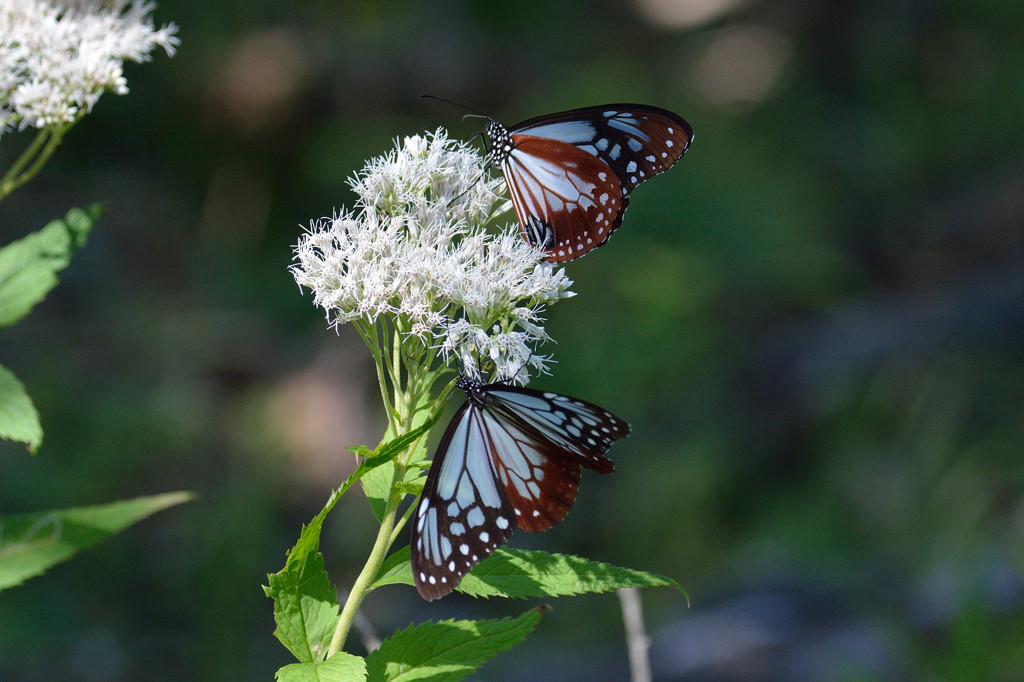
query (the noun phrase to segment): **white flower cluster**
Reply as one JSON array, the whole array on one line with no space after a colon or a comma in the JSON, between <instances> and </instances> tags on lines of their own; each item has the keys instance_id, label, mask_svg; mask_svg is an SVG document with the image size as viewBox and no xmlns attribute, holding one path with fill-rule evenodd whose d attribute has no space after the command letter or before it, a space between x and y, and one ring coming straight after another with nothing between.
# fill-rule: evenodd
<instances>
[{"instance_id":1,"label":"white flower cluster","mask_svg":"<svg viewBox=\"0 0 1024 682\"><path fill-rule=\"evenodd\" d=\"M504 181L485 177L485 158L469 145L450 140L442 128L431 135L408 137L394 151L370 161L350 184L358 195L357 210L314 221L295 249L297 263L290 268L298 284L314 292L314 303L326 310L328 321L335 326L357 320L375 323L380 316L393 316L397 328L460 360L462 372L479 379L478 367L490 360L494 379L526 380L528 366L544 371L545 359L535 354L534 346L548 339L540 315L546 305L573 295L565 271L542 261L543 252L527 244L514 224L495 234L484 231L485 224L508 205L499 193Z\"/></svg>"},{"instance_id":2,"label":"white flower cluster","mask_svg":"<svg viewBox=\"0 0 1024 682\"><path fill-rule=\"evenodd\" d=\"M151 2L127 0L0 0L0 135L9 128L44 127L71 122L82 113L88 113L105 90L124 95L128 90L122 68L123 60L139 62L146 60L157 45L172 56L178 43L176 25L170 24L156 29L148 15L153 9Z\"/></svg>"}]
</instances>

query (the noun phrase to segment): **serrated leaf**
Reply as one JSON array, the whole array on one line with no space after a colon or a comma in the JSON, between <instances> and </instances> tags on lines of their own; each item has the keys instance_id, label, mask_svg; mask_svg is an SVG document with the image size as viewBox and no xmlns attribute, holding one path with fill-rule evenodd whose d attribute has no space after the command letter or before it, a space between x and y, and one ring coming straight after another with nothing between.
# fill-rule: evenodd
<instances>
[{"instance_id":1,"label":"serrated leaf","mask_svg":"<svg viewBox=\"0 0 1024 682\"><path fill-rule=\"evenodd\" d=\"M0 438L26 443L32 453L41 445L43 434L39 416L22 383L7 369L0 364Z\"/></svg>"},{"instance_id":2,"label":"serrated leaf","mask_svg":"<svg viewBox=\"0 0 1024 682\"><path fill-rule=\"evenodd\" d=\"M176 492L93 506L55 510L31 514L0 516L0 589L11 587L40 574L52 566L120 531L132 524L168 507L182 503L195 497L190 493Z\"/></svg>"},{"instance_id":3,"label":"serrated leaf","mask_svg":"<svg viewBox=\"0 0 1024 682\"><path fill-rule=\"evenodd\" d=\"M493 620L451 620L415 625L397 633L382 642L381 646L366 658L369 679L393 682L411 682L415 680L429 680L433 682L444 682L462 680L492 657L517 645L535 628L542 615L549 607L541 606L527 612L518 617Z\"/></svg>"},{"instance_id":4,"label":"serrated leaf","mask_svg":"<svg viewBox=\"0 0 1024 682\"><path fill-rule=\"evenodd\" d=\"M338 652L326 661L291 664L283 667L276 672L275 678L281 682L361 682L367 680L367 669L365 660L360 657L342 652Z\"/></svg>"},{"instance_id":5,"label":"serrated leaf","mask_svg":"<svg viewBox=\"0 0 1024 682\"><path fill-rule=\"evenodd\" d=\"M666 586L680 588L675 581L656 574L619 567L574 556L502 547L482 561L467 574L456 589L461 592L474 597L500 597L521 598L570 596L583 593L601 593L624 587L647 587ZM391 584L414 584L409 558L409 550L407 546L387 557L373 587Z\"/></svg>"},{"instance_id":6,"label":"serrated leaf","mask_svg":"<svg viewBox=\"0 0 1024 682\"><path fill-rule=\"evenodd\" d=\"M340 610L336 592L324 567L324 561L319 549L322 525L327 515L346 491L359 480L379 468L384 466L430 428L435 420L426 422L413 431L384 443L369 455L332 495L322 510L308 525L302 528L298 542L288 555L285 567L278 573L268 575L268 586L263 587L266 595L274 600L274 614L277 625L274 634L301 663L314 663L323 661L336 627ZM355 446L361 452L365 446Z\"/></svg>"},{"instance_id":7,"label":"serrated leaf","mask_svg":"<svg viewBox=\"0 0 1024 682\"><path fill-rule=\"evenodd\" d=\"M652 573L625 568L570 555L503 548L474 568L460 586L461 591L471 596L480 597L500 596L520 598L544 596L567 596L584 593L602 593L625 587L651 587L666 586L679 588L678 583L666 577Z\"/></svg>"},{"instance_id":8,"label":"serrated leaf","mask_svg":"<svg viewBox=\"0 0 1024 682\"><path fill-rule=\"evenodd\" d=\"M268 575L268 586L264 587L265 593L274 600L274 615L277 626L273 635L302 663L323 662L340 614L336 591L324 569L324 560L319 551L290 570L286 568L279 573Z\"/></svg>"},{"instance_id":9,"label":"serrated leaf","mask_svg":"<svg viewBox=\"0 0 1024 682\"><path fill-rule=\"evenodd\" d=\"M100 206L96 204L85 209L71 209L63 219L54 220L40 230L10 244L0 249L0 326L8 326L27 314L58 283L57 274L68 265L73 251L84 244L86 237L100 212Z\"/></svg>"},{"instance_id":10,"label":"serrated leaf","mask_svg":"<svg viewBox=\"0 0 1024 682\"><path fill-rule=\"evenodd\" d=\"M318 549L323 520L347 488L343 486L332 494L324 508L307 526L303 526L299 540L289 553L285 566L280 572L268 575L268 586L263 587L266 595L274 600L274 615L277 626L273 635L302 663L315 663L323 661L338 620L339 608L336 591L324 569L324 560Z\"/></svg>"},{"instance_id":11,"label":"serrated leaf","mask_svg":"<svg viewBox=\"0 0 1024 682\"><path fill-rule=\"evenodd\" d=\"M373 456L374 452L372 449L364 445L354 444L345 448L349 451L359 457L369 458Z\"/></svg>"}]
</instances>

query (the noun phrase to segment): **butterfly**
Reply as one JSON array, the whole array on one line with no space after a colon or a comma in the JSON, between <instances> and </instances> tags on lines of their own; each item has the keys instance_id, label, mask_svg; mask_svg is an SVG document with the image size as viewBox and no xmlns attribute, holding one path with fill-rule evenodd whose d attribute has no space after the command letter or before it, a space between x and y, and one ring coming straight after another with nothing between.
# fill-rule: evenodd
<instances>
[{"instance_id":1,"label":"butterfly","mask_svg":"<svg viewBox=\"0 0 1024 682\"><path fill-rule=\"evenodd\" d=\"M410 541L411 564L418 594L428 601L448 595L474 566L507 541L515 527L532 532L543 531L562 521L575 501L582 467L604 474L612 473L615 465L604 455L613 443L629 435L629 424L604 408L582 400L555 393L460 377L457 384L468 396L445 431L426 478L421 500L415 510Z\"/></svg>"},{"instance_id":2,"label":"butterfly","mask_svg":"<svg viewBox=\"0 0 1024 682\"><path fill-rule=\"evenodd\" d=\"M636 104L608 104L583 108L532 118L509 128L490 118L485 130L490 142L489 163L501 167L524 238L528 243L545 251L545 261L563 262L575 259L604 244L622 221L630 193L638 184L670 168L686 152L694 136L691 126L675 113L652 106Z\"/></svg>"}]
</instances>

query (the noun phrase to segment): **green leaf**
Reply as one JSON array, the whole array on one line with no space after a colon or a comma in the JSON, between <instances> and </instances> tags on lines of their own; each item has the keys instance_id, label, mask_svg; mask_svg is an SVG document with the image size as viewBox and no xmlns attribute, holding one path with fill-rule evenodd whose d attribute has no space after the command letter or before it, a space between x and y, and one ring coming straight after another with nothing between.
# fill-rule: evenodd
<instances>
[{"instance_id":1,"label":"green leaf","mask_svg":"<svg viewBox=\"0 0 1024 682\"><path fill-rule=\"evenodd\" d=\"M30 578L41 574L49 568L149 515L194 498L190 492L175 492L94 506L55 510L32 514L0 516L0 590L17 585Z\"/></svg>"},{"instance_id":2,"label":"green leaf","mask_svg":"<svg viewBox=\"0 0 1024 682\"><path fill-rule=\"evenodd\" d=\"M382 444L376 451L370 451L364 446L352 446L354 451L370 454L332 495L322 510L308 525L302 528L298 542L288 555L285 567L278 573L268 575L268 586L263 587L266 595L274 600L274 611L277 627L274 634L301 663L314 663L323 661L338 621L340 609L336 592L324 568L324 560L319 551L319 545L322 525L327 515L349 488L368 474L389 464L393 458L428 430L436 420L426 422L409 433Z\"/></svg>"},{"instance_id":3,"label":"green leaf","mask_svg":"<svg viewBox=\"0 0 1024 682\"><path fill-rule=\"evenodd\" d=\"M20 381L7 369L0 364L0 437L28 444L30 451L34 453L41 443L43 434L38 413Z\"/></svg>"},{"instance_id":4,"label":"green leaf","mask_svg":"<svg viewBox=\"0 0 1024 682\"><path fill-rule=\"evenodd\" d=\"M395 469L391 459L409 447L415 446L408 461L409 471L415 471L417 465L426 459L426 438L422 437L438 421L443 411L439 409L431 410L431 401L424 395L422 403L418 405L413 429L407 433L391 440L385 445L378 448L382 460L381 464L362 478L363 489L371 505L372 510L378 521L382 520L388 497L391 493ZM385 436L390 435L390 427ZM384 459L385 454L391 455Z\"/></svg>"},{"instance_id":5,"label":"green leaf","mask_svg":"<svg viewBox=\"0 0 1024 682\"><path fill-rule=\"evenodd\" d=\"M495 596L517 598L569 596L588 592L599 593L626 587L646 587L667 586L680 588L675 581L656 574L619 567L574 556L505 548L500 548L482 561L467 574L456 589L473 597L490 597ZM409 549L405 547L387 558L374 584L374 588L390 584L414 584L409 558Z\"/></svg>"},{"instance_id":6,"label":"green leaf","mask_svg":"<svg viewBox=\"0 0 1024 682\"><path fill-rule=\"evenodd\" d=\"M361 682L367 680L367 670L366 663L363 658L343 652L338 652L326 661L291 664L283 667L276 672L275 678L281 682L348 682L357 681Z\"/></svg>"},{"instance_id":7,"label":"green leaf","mask_svg":"<svg viewBox=\"0 0 1024 682\"><path fill-rule=\"evenodd\" d=\"M332 494L324 508L307 526L303 526L298 542L288 555L285 567L278 573L268 575L268 586L263 587L266 595L274 600L274 615L277 625L274 634L301 663L323 662L339 616L339 605L336 592L324 568L324 560L319 550L320 535L325 517L344 493L348 486L344 485Z\"/></svg>"},{"instance_id":8,"label":"green leaf","mask_svg":"<svg viewBox=\"0 0 1024 682\"><path fill-rule=\"evenodd\" d=\"M9 326L30 312L58 282L56 275L68 265L73 251L84 244L86 237L100 213L100 204L84 209L71 209L63 219L54 220L42 229L0 249L0 326Z\"/></svg>"},{"instance_id":9,"label":"green leaf","mask_svg":"<svg viewBox=\"0 0 1024 682\"><path fill-rule=\"evenodd\" d=\"M346 447L346 449L359 457L368 458L374 456L374 450L366 446L357 444Z\"/></svg>"},{"instance_id":10,"label":"green leaf","mask_svg":"<svg viewBox=\"0 0 1024 682\"><path fill-rule=\"evenodd\" d=\"M380 647L366 658L370 679L394 682L410 682L414 680L428 680L435 682L462 680L495 655L518 644L535 628L547 606L539 606L517 617L494 620L449 620L412 626L383 641Z\"/></svg>"},{"instance_id":11,"label":"green leaf","mask_svg":"<svg viewBox=\"0 0 1024 682\"><path fill-rule=\"evenodd\" d=\"M371 589L387 585L398 584L414 585L414 581L411 568L409 547L405 546L389 555L382 564Z\"/></svg>"}]
</instances>

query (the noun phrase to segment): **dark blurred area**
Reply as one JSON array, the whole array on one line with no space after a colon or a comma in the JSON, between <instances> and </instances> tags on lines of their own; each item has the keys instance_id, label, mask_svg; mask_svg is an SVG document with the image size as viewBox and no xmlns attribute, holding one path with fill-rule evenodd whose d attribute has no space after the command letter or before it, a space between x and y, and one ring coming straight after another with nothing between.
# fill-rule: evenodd
<instances>
[{"instance_id":1,"label":"dark blurred area","mask_svg":"<svg viewBox=\"0 0 1024 682\"><path fill-rule=\"evenodd\" d=\"M636 190L622 228L605 248L567 266L579 295L550 309L555 372L534 384L587 398L630 419L634 435L614 448L615 476L584 476L577 505L564 523L544 535L516 534L510 544L576 554L671 576L690 596L663 588L643 593L655 680L1019 679L1024 676L1024 121L1024 27L1018 6L1000 0L807 3L707 0L470 2L161 0L154 19L180 25L179 55L126 66L130 95L105 95L38 177L0 206L6 244L77 206L104 201L105 213L55 290L26 320L0 333L0 360L23 380L42 414L46 440L35 458L11 443L0 446L0 506L5 514L83 505L180 489L198 491L199 500L160 514L0 597L0 680L269 680L291 657L273 637L272 604L259 588L353 465L346 444L376 444L384 426L368 354L351 328L333 333L286 270L302 226L354 200L344 180L400 137L442 127L467 140L481 128L460 109L418 98L424 92L462 103L510 124L541 114L604 102L644 102L679 112L697 132L691 150L675 168ZM481 668L480 680L615 680L627 677L626 648L614 595L559 600L525 643ZM535 604L453 597L427 605L408 587L387 587L370 596L363 612L383 636L416 620L513 616ZM322 545L329 573L341 590L349 586L370 549L376 523L356 490L329 516ZM29 139L12 133L0 145L4 169Z\"/></svg>"}]
</instances>

